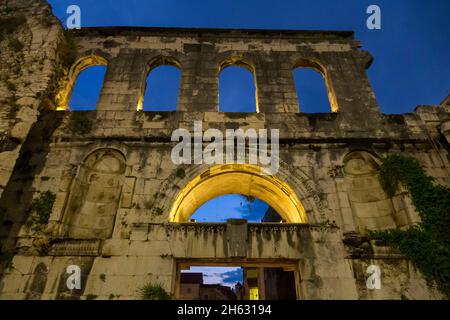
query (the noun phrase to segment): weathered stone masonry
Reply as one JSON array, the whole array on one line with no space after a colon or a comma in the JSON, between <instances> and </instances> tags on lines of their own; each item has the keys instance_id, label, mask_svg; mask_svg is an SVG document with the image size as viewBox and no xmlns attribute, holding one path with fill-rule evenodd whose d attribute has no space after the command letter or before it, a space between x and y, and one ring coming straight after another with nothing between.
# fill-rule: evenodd
<instances>
[{"instance_id":1,"label":"weathered stone masonry","mask_svg":"<svg viewBox=\"0 0 450 320\"><path fill-rule=\"evenodd\" d=\"M76 32L77 59L68 71L60 73L58 44L64 41L63 30L44 1L9 1L1 3L1 17L23 16L26 20L0 41L0 126L2 133L0 156L2 277L0 281L0 299L52 299L85 298L90 294L106 300L111 294L122 299L139 298L138 288L150 281L159 281L172 293L177 295L177 270L179 262L194 261L217 263L290 264L297 269L297 295L299 299L430 299L443 297L433 288L428 286L416 268L397 252L367 239L365 231L392 228L406 228L420 219L405 191L389 199L379 185L377 174L380 158L392 152L415 156L438 183L449 185L450 103L448 97L440 106L418 106L414 113L399 115L381 114L365 71L373 60L369 53L362 51L352 32L133 28L86 28ZM208 165L174 165L170 158L172 131L180 127L192 129L194 120L202 120L204 128L280 129L280 170L276 176L293 190L305 211L307 223L248 224L246 237L233 238L237 229L231 224L171 222L170 213L174 202L196 176L209 176ZM71 112L64 111L78 72L94 64L107 65L107 72L96 111L84 112L93 123L92 131L83 135L74 135L69 128ZM232 64L244 66L254 73L257 92L258 113L234 114L218 113L218 73L225 67ZM139 110L147 75L152 69L163 64L177 65L182 71L177 112L143 112ZM298 104L292 74L294 67L310 67L323 74L328 90L332 114L303 114ZM34 232L29 223L31 201L49 190L57 196L45 232ZM366 267L375 263L382 268L382 290L369 291L366 287ZM66 267L73 263L82 267L82 289L70 291L66 288ZM20 40L23 47L10 45L10 37ZM52 88L57 88L55 100L46 99ZM230 239L238 239L238 247L231 246ZM8 267L3 262L12 259Z\"/></svg>"}]
</instances>

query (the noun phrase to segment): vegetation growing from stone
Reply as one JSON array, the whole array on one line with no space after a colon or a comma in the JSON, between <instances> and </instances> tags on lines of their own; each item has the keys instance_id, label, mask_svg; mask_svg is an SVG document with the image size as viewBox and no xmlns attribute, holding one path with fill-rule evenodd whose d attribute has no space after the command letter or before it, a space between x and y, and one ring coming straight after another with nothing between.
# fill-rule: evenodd
<instances>
[{"instance_id":1,"label":"vegetation growing from stone","mask_svg":"<svg viewBox=\"0 0 450 320\"><path fill-rule=\"evenodd\" d=\"M18 16L4 17L0 17L0 41L2 41L5 37L6 36L13 33L14 32L22 25L26 22L26 19L24 15L16 15Z\"/></svg>"},{"instance_id":2,"label":"vegetation growing from stone","mask_svg":"<svg viewBox=\"0 0 450 320\"><path fill-rule=\"evenodd\" d=\"M1 253L0 251L0 271L1 273L4 269L5 270L9 269L13 267L13 263L12 262L14 255L13 253L7 253L9 252Z\"/></svg>"},{"instance_id":3,"label":"vegetation growing from stone","mask_svg":"<svg viewBox=\"0 0 450 320\"><path fill-rule=\"evenodd\" d=\"M49 219L52 209L56 196L55 194L49 191L41 193L39 197L33 200L31 205L31 209L33 213L32 218L32 222L36 224L44 225L48 223Z\"/></svg>"},{"instance_id":4,"label":"vegetation growing from stone","mask_svg":"<svg viewBox=\"0 0 450 320\"><path fill-rule=\"evenodd\" d=\"M8 45L13 51L18 52L22 50L24 46L24 44L19 40L15 38L10 38L8 42Z\"/></svg>"},{"instance_id":5,"label":"vegetation growing from stone","mask_svg":"<svg viewBox=\"0 0 450 320\"><path fill-rule=\"evenodd\" d=\"M233 119L238 119L245 118L248 114L249 113L239 112L227 112L225 113L228 118Z\"/></svg>"},{"instance_id":6,"label":"vegetation growing from stone","mask_svg":"<svg viewBox=\"0 0 450 320\"><path fill-rule=\"evenodd\" d=\"M181 179L183 179L184 178L186 174L185 175L185 170L183 168L179 168L178 170L177 168L176 175L177 177Z\"/></svg>"},{"instance_id":7,"label":"vegetation growing from stone","mask_svg":"<svg viewBox=\"0 0 450 320\"><path fill-rule=\"evenodd\" d=\"M140 289L140 295L143 300L171 300L171 296L166 291L161 284L157 283L156 284L150 283L148 283L141 288Z\"/></svg>"},{"instance_id":8,"label":"vegetation growing from stone","mask_svg":"<svg viewBox=\"0 0 450 320\"><path fill-rule=\"evenodd\" d=\"M55 98L58 92L65 84L69 70L76 60L78 52L78 50L74 35L72 30L64 30L63 36L62 40L58 43L56 51L58 60L55 66L55 71L54 75L53 80L50 84L45 94L42 98L40 108L47 107L48 102L54 103L53 99Z\"/></svg>"},{"instance_id":9,"label":"vegetation growing from stone","mask_svg":"<svg viewBox=\"0 0 450 320\"><path fill-rule=\"evenodd\" d=\"M72 111L70 117L68 126L70 131L74 134L77 135L83 135L88 133L91 132L93 126L92 121L85 112L76 111Z\"/></svg>"},{"instance_id":10,"label":"vegetation growing from stone","mask_svg":"<svg viewBox=\"0 0 450 320\"><path fill-rule=\"evenodd\" d=\"M69 69L76 60L77 54L77 47L73 33L71 30L64 30L64 39L58 44L57 49L59 59L62 67Z\"/></svg>"},{"instance_id":11,"label":"vegetation growing from stone","mask_svg":"<svg viewBox=\"0 0 450 320\"><path fill-rule=\"evenodd\" d=\"M433 184L433 178L427 175L421 165L415 158L398 155L390 155L384 160L380 170L380 182L389 196L394 196L400 184L406 187L422 221L406 230L392 230L371 232L372 238L383 240L389 245L397 249L414 262L429 282L435 282L437 287L450 299L450 188L440 185Z\"/></svg>"},{"instance_id":12,"label":"vegetation growing from stone","mask_svg":"<svg viewBox=\"0 0 450 320\"><path fill-rule=\"evenodd\" d=\"M247 202L252 203L254 202L256 198L253 196L247 195L243 195L243 196L246 200Z\"/></svg>"},{"instance_id":13,"label":"vegetation growing from stone","mask_svg":"<svg viewBox=\"0 0 450 320\"><path fill-rule=\"evenodd\" d=\"M7 105L9 105L8 116L10 119L15 120L16 118L18 110L19 112L20 107L17 103L16 97L17 96L13 95L5 101L7 102Z\"/></svg>"}]
</instances>

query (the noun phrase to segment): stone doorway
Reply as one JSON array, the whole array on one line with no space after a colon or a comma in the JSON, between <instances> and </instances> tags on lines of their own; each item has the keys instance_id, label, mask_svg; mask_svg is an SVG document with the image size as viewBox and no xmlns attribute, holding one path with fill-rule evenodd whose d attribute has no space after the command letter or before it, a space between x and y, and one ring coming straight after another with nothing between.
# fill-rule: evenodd
<instances>
[{"instance_id":1,"label":"stone doorway","mask_svg":"<svg viewBox=\"0 0 450 320\"><path fill-rule=\"evenodd\" d=\"M173 282L174 286L175 298L182 300L295 300L300 299L299 273L297 267L298 263L294 261L263 261L235 260L237 259L219 261L217 260L195 260L187 260L177 261L176 266L176 271ZM209 270L224 270L226 267L243 270L240 279L235 281L234 286L221 283L213 283L204 279Z\"/></svg>"}]
</instances>

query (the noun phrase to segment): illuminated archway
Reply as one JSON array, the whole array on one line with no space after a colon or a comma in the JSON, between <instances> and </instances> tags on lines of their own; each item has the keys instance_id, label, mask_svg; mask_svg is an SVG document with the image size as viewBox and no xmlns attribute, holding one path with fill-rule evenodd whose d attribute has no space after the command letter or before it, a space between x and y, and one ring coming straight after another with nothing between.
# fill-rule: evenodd
<instances>
[{"instance_id":1,"label":"illuminated archway","mask_svg":"<svg viewBox=\"0 0 450 320\"><path fill-rule=\"evenodd\" d=\"M59 91L55 97L56 105L56 110L67 110L72 91L79 74L83 71L90 67L95 66L103 66L107 67L108 61L104 58L100 56L96 55L90 55L81 58L76 61L72 66L69 71L67 78L62 87L60 87Z\"/></svg>"},{"instance_id":2,"label":"illuminated archway","mask_svg":"<svg viewBox=\"0 0 450 320\"><path fill-rule=\"evenodd\" d=\"M326 68L322 64L317 61L304 59L300 59L294 64L293 68L293 72L298 71L302 72L304 68L312 70L318 73L323 79L326 91L327 91L329 107L331 108L331 112L338 112L339 108L333 86L332 87L331 81ZM296 91L302 91L302 88L296 88ZM317 87L321 86L319 83ZM318 89L321 90L321 88ZM317 103L317 100L315 99ZM300 108L301 111L301 105Z\"/></svg>"},{"instance_id":3,"label":"illuminated archway","mask_svg":"<svg viewBox=\"0 0 450 320\"><path fill-rule=\"evenodd\" d=\"M236 193L261 199L278 212L283 219L289 223L307 223L305 211L298 198L290 186L276 177L271 175L267 175L263 174L262 168L254 165L242 164L227 164L212 167L194 178L181 190L177 196L170 212L169 222L182 222L187 221L197 208L207 201L219 196L226 194Z\"/></svg>"}]
</instances>

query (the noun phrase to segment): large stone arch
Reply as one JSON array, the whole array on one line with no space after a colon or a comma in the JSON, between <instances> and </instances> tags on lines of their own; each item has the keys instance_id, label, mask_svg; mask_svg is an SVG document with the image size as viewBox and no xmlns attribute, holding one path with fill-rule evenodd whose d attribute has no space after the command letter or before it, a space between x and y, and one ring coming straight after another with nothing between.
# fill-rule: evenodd
<instances>
[{"instance_id":1,"label":"large stone arch","mask_svg":"<svg viewBox=\"0 0 450 320\"><path fill-rule=\"evenodd\" d=\"M297 211L301 217L297 219L287 219L283 217L287 222L302 222L314 223L326 221L330 215L330 211L326 202L321 199L319 190L311 177L310 177L299 168L288 165L280 160L280 167L277 174L272 177L276 181L273 185L282 187L287 186L288 194L293 196L294 201L299 203ZM176 221L170 215L173 211L173 207L176 200L180 195L184 189L189 188L189 184L195 179L203 174L207 174L208 171L216 165L209 166L205 164L193 166L179 166L172 175L161 184L161 191L154 201L153 210L153 214L160 216L161 221ZM240 164L224 164L215 166L228 166L230 171L233 172L233 166L243 166ZM253 166L249 171L257 170L258 166ZM181 171L184 173L181 179L178 173ZM271 205L266 199L256 196Z\"/></svg>"},{"instance_id":2,"label":"large stone arch","mask_svg":"<svg viewBox=\"0 0 450 320\"><path fill-rule=\"evenodd\" d=\"M176 197L169 216L169 222L180 222L187 221L194 211L207 201L219 196L226 194L235 193L256 197L266 202L280 214L287 222L296 223L307 223L305 211L295 193L289 185L276 177L263 174L260 167L254 165L242 164L227 164L213 166L194 178L180 191Z\"/></svg>"}]
</instances>

